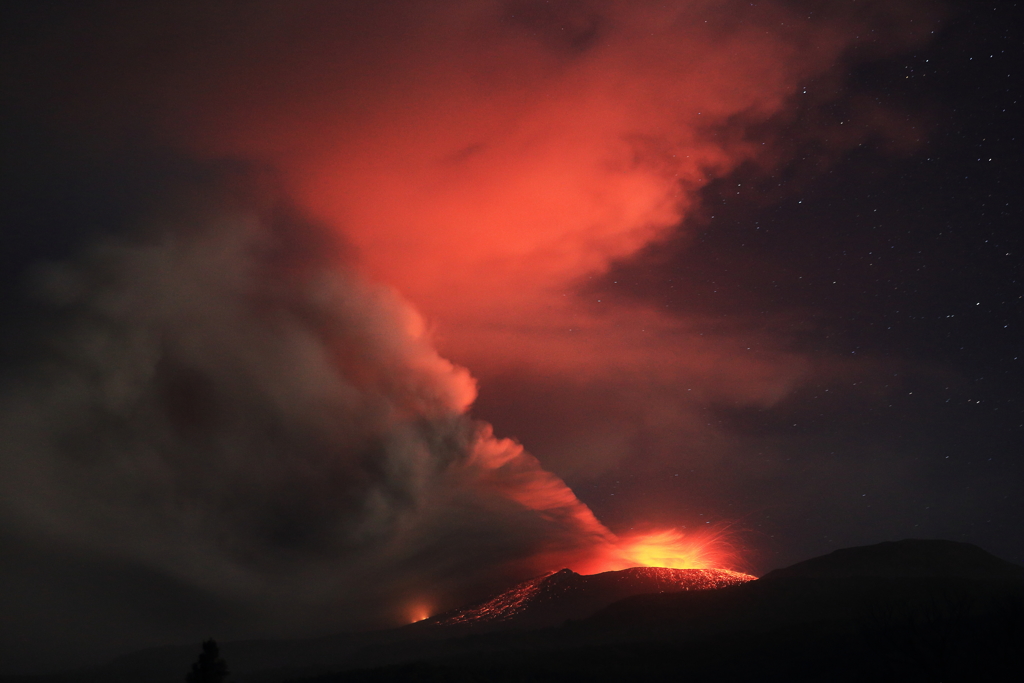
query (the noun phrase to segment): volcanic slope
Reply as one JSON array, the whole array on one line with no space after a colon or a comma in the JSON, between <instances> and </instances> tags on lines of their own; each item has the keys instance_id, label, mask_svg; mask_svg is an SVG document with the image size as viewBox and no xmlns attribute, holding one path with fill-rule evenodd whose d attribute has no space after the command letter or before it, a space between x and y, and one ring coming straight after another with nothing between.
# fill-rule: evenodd
<instances>
[{"instance_id":1,"label":"volcanic slope","mask_svg":"<svg viewBox=\"0 0 1024 683\"><path fill-rule=\"evenodd\" d=\"M1020 680L1020 654L1024 648L1024 569L995 557L972 545L942 540L909 540L843 550L773 572L761 579L726 571L637 568L588 576L564 570L519 584L487 601L397 629L308 640L227 642L220 648L238 683L280 683L299 680L321 683L403 683L407 681L489 681L493 683L645 680L650 681L856 681L875 680L971 682ZM5 683L178 683L196 657L197 643L136 653L96 669L28 679L0 678Z\"/></svg>"},{"instance_id":2,"label":"volcanic slope","mask_svg":"<svg viewBox=\"0 0 1024 683\"><path fill-rule=\"evenodd\" d=\"M846 549L718 590L697 590L634 595L614 603L587 618L552 628L529 631L512 630L467 638L455 638L401 651L390 666L367 665L365 658L347 671L314 679L318 683L399 683L430 680L511 683L523 680L596 683L628 680L663 681L846 681L963 682L1020 680L1024 631L1024 568L994 557L976 546L948 540L910 540Z\"/></svg>"},{"instance_id":3,"label":"volcanic slope","mask_svg":"<svg viewBox=\"0 0 1024 683\"><path fill-rule=\"evenodd\" d=\"M700 592L749 582L756 577L728 570L641 567L586 576L564 569L518 584L488 600L395 629L303 640L274 640L223 642L220 649L238 683L277 683L349 669L430 658L439 654L455 656L475 653L478 647L504 649L507 645L503 631L513 634L561 624L571 619L583 619L626 597L649 593ZM0 676L1 683L178 683L196 657L196 644L158 648L128 654L108 664L86 670L28 678Z\"/></svg>"},{"instance_id":4,"label":"volcanic slope","mask_svg":"<svg viewBox=\"0 0 1024 683\"><path fill-rule=\"evenodd\" d=\"M565 569L521 583L481 603L435 616L420 623L425 627L460 627L472 630L496 630L506 628L535 628L560 624L566 620L586 617L614 602L634 595L716 589L755 580L754 576L724 569L677 569L657 567L635 567L629 569L584 575Z\"/></svg>"}]
</instances>

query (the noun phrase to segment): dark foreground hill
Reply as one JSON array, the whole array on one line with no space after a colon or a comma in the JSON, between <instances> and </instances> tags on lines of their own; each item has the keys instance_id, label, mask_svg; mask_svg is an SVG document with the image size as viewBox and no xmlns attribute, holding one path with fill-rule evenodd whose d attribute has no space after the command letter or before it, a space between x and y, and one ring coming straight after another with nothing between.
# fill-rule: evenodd
<instances>
[{"instance_id":1,"label":"dark foreground hill","mask_svg":"<svg viewBox=\"0 0 1024 683\"><path fill-rule=\"evenodd\" d=\"M761 579L710 589L641 594L598 607L592 615L549 628L529 628L566 608L586 606L580 596L614 594L614 581L561 572L542 579L527 592L535 597L520 604L505 594L502 604L519 604L508 619L484 620L485 629L459 618L481 613L489 602L394 631L306 641L223 644L222 652L239 683L278 683L289 680L323 683L355 683L415 681L646 681L988 681L1021 680L1024 669L1024 571L971 545L941 541L904 541L841 551L770 573ZM133 654L99 670L30 680L38 682L179 683L198 646ZM618 578L657 584L671 579L659 571L644 578L641 570Z\"/></svg>"},{"instance_id":2,"label":"dark foreground hill","mask_svg":"<svg viewBox=\"0 0 1024 683\"><path fill-rule=\"evenodd\" d=\"M1015 579L1024 580L1024 568L1002 560L971 544L937 540L923 540L909 539L896 542L886 542L870 546L836 550L830 554L801 562L786 568L774 570L761 578L768 579L801 577L806 578L842 578L855 577L992 579L996 580Z\"/></svg>"},{"instance_id":3,"label":"dark foreground hill","mask_svg":"<svg viewBox=\"0 0 1024 683\"><path fill-rule=\"evenodd\" d=\"M238 683L269 683L352 666L399 661L427 652L444 650L444 642L472 643L471 635L558 626L570 619L582 619L619 600L633 595L688 591L708 591L753 580L754 576L728 570L640 567L583 576L566 568L519 584L484 601L397 629L304 640L223 642L220 649ZM44 683L179 683L198 651L195 644L185 646L156 648L127 655L105 666L61 675L15 679Z\"/></svg>"},{"instance_id":4,"label":"dark foreground hill","mask_svg":"<svg viewBox=\"0 0 1024 683\"><path fill-rule=\"evenodd\" d=\"M365 668L313 679L317 683L387 683L403 681L548 681L555 682L646 681L901 681L1024 681L1024 569L1001 560L972 545L942 541L901 541L845 550L771 573L760 580L711 591L634 596L612 604L591 617L553 629L455 640L403 653L405 664L370 666L373 657L385 654L368 649L361 654Z\"/></svg>"}]
</instances>

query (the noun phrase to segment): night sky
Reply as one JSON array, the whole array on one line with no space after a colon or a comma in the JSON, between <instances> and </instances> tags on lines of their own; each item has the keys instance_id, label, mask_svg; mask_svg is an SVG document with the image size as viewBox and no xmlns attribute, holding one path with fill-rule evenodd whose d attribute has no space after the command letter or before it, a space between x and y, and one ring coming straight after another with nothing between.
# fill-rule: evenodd
<instances>
[{"instance_id":1,"label":"night sky","mask_svg":"<svg viewBox=\"0 0 1024 683\"><path fill-rule=\"evenodd\" d=\"M8 2L3 9L3 172L0 247L0 673L73 667L145 646L217 638L302 636L406 622L564 565L589 572L629 566L636 538L668 530L694 561L758 574L836 549L908 537L972 542L1005 559L1024 564L1024 402L1024 244L1020 193L1022 8L1012 2L465 2L448 3L159 3Z\"/></svg>"},{"instance_id":2,"label":"night sky","mask_svg":"<svg viewBox=\"0 0 1024 683\"><path fill-rule=\"evenodd\" d=\"M813 141L794 149L785 165L766 175L742 168L712 183L702 192L703 214L692 221L692 231L618 266L594 288L612 296L662 303L670 310L707 317L709 329L762 324L794 351L824 365L817 376L766 410L710 405L706 420L741 441L743 454L730 473L711 471L680 481L673 494L681 511L707 505L709 514L724 518L738 508L761 567L795 560L800 554L901 536L937 537L973 542L1020 563L1022 407L1020 401L1022 285L1019 186L1014 180L1020 152L1019 90L1012 67L1020 53L1019 7L1007 3L970 7L923 49L856 67L849 76L847 96L874 100L905 122L914 141L901 151L876 138L834 160ZM598 500L615 490L604 479L592 503L586 488L580 494L604 517L617 514L616 504ZM797 115L851 121L842 104ZM622 472L623 497L643 482Z\"/></svg>"}]
</instances>

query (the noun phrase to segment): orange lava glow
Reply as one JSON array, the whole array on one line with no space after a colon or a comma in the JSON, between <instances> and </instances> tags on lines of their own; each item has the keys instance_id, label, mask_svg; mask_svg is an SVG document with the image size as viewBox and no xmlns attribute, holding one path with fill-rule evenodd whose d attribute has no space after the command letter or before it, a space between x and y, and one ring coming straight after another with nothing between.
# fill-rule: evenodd
<instances>
[{"instance_id":1,"label":"orange lava glow","mask_svg":"<svg viewBox=\"0 0 1024 683\"><path fill-rule=\"evenodd\" d=\"M577 599L590 588L599 590L602 585L607 589L610 583L622 585L631 584L639 590L631 594L645 593L712 590L743 583L757 578L751 575L723 569L682 569L643 567L634 567L627 570L589 575L579 575L567 569L543 575L521 583L482 603L437 617L434 623L441 625L476 624L513 621L526 615L539 605L549 605L574 594ZM627 597L631 592L622 592L619 597Z\"/></svg>"},{"instance_id":2,"label":"orange lava glow","mask_svg":"<svg viewBox=\"0 0 1024 683\"><path fill-rule=\"evenodd\" d=\"M326 9L302 34L272 19L231 43L256 48L222 57L218 41L207 58L190 54L187 63L203 66L173 82L176 95L160 99L170 107L196 88L208 105L200 112L166 113L167 135L203 158L256 158L274 164L302 210L344 234L359 272L398 291L429 323L410 313L410 335L428 337L442 355L486 381L505 376L539 378L557 387L577 387L579 396L624 396L578 435L548 449L545 464L560 473L601 473L631 458L620 423L638 424L658 435L658 450L648 457L672 462L685 447L700 442L705 453L731 446L698 415L708 402L757 407L773 406L805 378L810 361L762 340L760 332L707 334L708 321L683 317L656 306L585 293L587 283L679 231L708 183L744 163L772 164L770 147L747 138L743 127L786 112L806 82L827 72L866 31L857 15L822 21L788 10L785 3L644 2L565 4L543 30L490 2L413 3L402 11ZM532 562L538 571L568 566L585 573L634 567L719 568L735 559L719 532L684 533L673 528L617 538L563 482L517 444L485 432L473 446L465 480L533 512L553 530ZM445 381L453 412L465 413L476 395L470 375L432 353L411 359ZM429 613L418 607L413 621Z\"/></svg>"},{"instance_id":3,"label":"orange lava glow","mask_svg":"<svg viewBox=\"0 0 1024 683\"><path fill-rule=\"evenodd\" d=\"M729 543L725 531L718 529L687 534L675 529L663 529L617 537L610 543L599 546L594 553L575 563L572 567L583 573L594 573L619 570L634 567L655 567L677 569L729 569L739 561L736 552Z\"/></svg>"},{"instance_id":4,"label":"orange lava glow","mask_svg":"<svg viewBox=\"0 0 1024 683\"><path fill-rule=\"evenodd\" d=\"M730 542L728 526L715 526L687 533L673 528L618 535L609 530L560 478L548 471L519 444L512 440L495 438L489 426L484 425L472 447L473 457L467 465L477 470L478 484L500 496L534 511L542 518L563 529L570 537L556 547L536 553L529 562L529 572L542 573L568 567L582 574L591 574L637 567L651 567L677 569L718 569L731 571L739 562L737 552Z\"/></svg>"},{"instance_id":5,"label":"orange lava glow","mask_svg":"<svg viewBox=\"0 0 1024 683\"><path fill-rule=\"evenodd\" d=\"M432 615L430 606L423 604L415 604L409 608L407 615L408 623L414 623L426 620Z\"/></svg>"},{"instance_id":6,"label":"orange lava glow","mask_svg":"<svg viewBox=\"0 0 1024 683\"><path fill-rule=\"evenodd\" d=\"M636 567L655 567L677 569L714 569L731 570L738 562L736 550L729 542L727 527L719 526L688 533L672 528L618 536L605 526L561 479L547 470L519 444L512 440L495 438L489 426L484 426L478 434L469 466L478 468L480 485L539 514L543 518L558 525L573 535L572 540L557 548L537 553L530 561L531 570L537 573L552 571L567 567L583 574L590 574Z\"/></svg>"},{"instance_id":7,"label":"orange lava glow","mask_svg":"<svg viewBox=\"0 0 1024 683\"><path fill-rule=\"evenodd\" d=\"M625 539L622 544L622 555L633 566L642 566L684 569L722 568L723 558L720 551L716 548L715 537L698 538L694 539L685 536L674 528L650 533Z\"/></svg>"}]
</instances>

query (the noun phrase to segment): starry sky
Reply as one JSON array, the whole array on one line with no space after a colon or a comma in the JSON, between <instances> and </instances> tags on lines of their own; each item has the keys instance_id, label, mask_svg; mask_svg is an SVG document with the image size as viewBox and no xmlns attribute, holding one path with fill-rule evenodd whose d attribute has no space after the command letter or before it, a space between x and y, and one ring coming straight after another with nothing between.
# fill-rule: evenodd
<instances>
[{"instance_id":1,"label":"starry sky","mask_svg":"<svg viewBox=\"0 0 1024 683\"><path fill-rule=\"evenodd\" d=\"M668 530L710 545L710 558L755 575L839 548L907 538L967 541L1023 564L1024 288L1020 163L1022 7L1012 2L517 2L395 3L383 8L313 1L210 7L200 3L12 2L3 9L4 146L0 292L0 433L0 657L13 672L73 666L144 646L208 637L297 636L402 622L409 607L436 611L558 566L593 567L632 535Z\"/></svg>"},{"instance_id":2,"label":"starry sky","mask_svg":"<svg viewBox=\"0 0 1024 683\"><path fill-rule=\"evenodd\" d=\"M1020 93L1013 68L1020 43L1014 4L974 5L922 50L862 66L851 75L850 88L905 114L924 140L918 148L896 151L868 143L816 173L803 166L821 152L811 146L767 177L739 170L710 184L703 192L705 212L692 233L617 268L595 287L614 296L661 301L667 308L707 316L714 328L755 318L782 327L791 344L803 353L850 359L850 370L810 382L768 409L709 408L707 419L745 442L755 470L734 494L724 496L714 472L680 482L677 498L704 499L710 483L709 513L726 516L729 506L740 507L747 526L778 540L768 543L784 562L796 558L794 531L821 550L902 535L973 541L1020 563L1021 401L1021 217L1014 172L1020 156ZM625 495L640 481L617 477ZM781 485L804 503L792 504L775 487ZM597 495L611 495L610 481L602 481ZM844 122L845 112L838 108L827 113Z\"/></svg>"},{"instance_id":3,"label":"starry sky","mask_svg":"<svg viewBox=\"0 0 1024 683\"><path fill-rule=\"evenodd\" d=\"M734 443L735 453L725 462L689 456L684 445L677 463L643 469L620 465L595 478L567 476L568 482L602 519L621 524L655 515L701 523L700 516L734 520L758 570L835 548L901 537L935 537L972 542L1021 563L1021 402L1021 211L1014 180L1020 153L1020 90L1013 67L1019 50L1019 7L1011 2L962 6L932 40L913 51L857 65L846 77L846 102L811 103L783 124L795 133L825 118L837 136L840 125L861 125L851 100L877 103L906 126L902 141L872 139L838 154L819 139L800 142L785 162L768 173L741 167L701 189L701 213L687 219L687 230L615 267L587 287L595 299L653 302L680 315L700 317L709 336L719 330L763 328L769 340L820 363L819 374L770 407L707 405L700 418ZM542 457L555 449L564 414L553 415L560 398L519 385L512 377L482 387L476 410L504 431L516 434ZM568 412L583 423L603 408L580 402ZM808 96L835 83L807 84Z\"/></svg>"}]
</instances>

